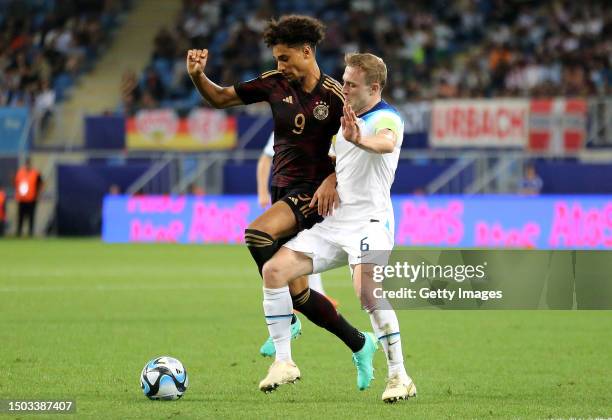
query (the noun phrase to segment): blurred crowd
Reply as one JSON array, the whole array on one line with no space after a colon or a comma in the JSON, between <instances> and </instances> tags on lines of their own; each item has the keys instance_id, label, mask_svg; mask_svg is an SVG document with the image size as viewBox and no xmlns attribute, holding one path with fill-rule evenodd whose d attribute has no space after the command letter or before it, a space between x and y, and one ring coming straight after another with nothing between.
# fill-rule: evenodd
<instances>
[{"instance_id":1,"label":"blurred crowd","mask_svg":"<svg viewBox=\"0 0 612 420\"><path fill-rule=\"evenodd\" d=\"M214 81L225 85L251 78L275 66L269 50L262 42L261 33L268 19L289 13L301 13L315 16L327 23L327 35L317 52L322 70L340 80L343 69L343 53L355 51L370 51L384 58L390 70L386 96L396 103L437 98L510 96L601 95L611 93L612 67L612 10L604 0L552 0L548 1L508 0L413 0L183 0L182 12L173 24L160 30L155 38L150 62L142 74L127 72L123 75L121 109L131 114L135 109L163 106L187 109L201 102L184 70L185 52L190 48L209 48L210 54L207 72ZM89 68L108 40L121 15L129 6L130 0L0 0L0 106L30 106L43 114L63 97L78 75Z\"/></svg>"},{"instance_id":2,"label":"blurred crowd","mask_svg":"<svg viewBox=\"0 0 612 420\"><path fill-rule=\"evenodd\" d=\"M327 36L318 49L319 63L325 72L340 80L343 70L343 54L352 51L370 51L384 58L390 70L386 97L396 103L437 98L513 96L598 95L611 94L612 66L612 9L604 1L586 0L521 1L503 0L459 0L450 2L443 0L411 1L386 0L295 0L290 2L278 0L184 0L182 13L173 27L162 29L157 35L150 64L142 75L126 72L122 89L126 112L138 107L170 106L177 108L188 108L200 103L198 94L192 87L184 69L185 51L190 48L208 48L210 52L207 73L215 82L226 85L253 77L275 66L270 53L261 40L261 33L268 19L287 13L305 13L322 19L327 24Z\"/></svg>"},{"instance_id":3,"label":"blurred crowd","mask_svg":"<svg viewBox=\"0 0 612 420\"><path fill-rule=\"evenodd\" d=\"M31 108L36 116L44 120L51 112L56 102L64 97L68 88L73 85L78 75L89 69L109 39L109 33L117 25L121 13L129 7L129 1L125 0L0 0L0 106L22 106Z\"/></svg>"}]
</instances>

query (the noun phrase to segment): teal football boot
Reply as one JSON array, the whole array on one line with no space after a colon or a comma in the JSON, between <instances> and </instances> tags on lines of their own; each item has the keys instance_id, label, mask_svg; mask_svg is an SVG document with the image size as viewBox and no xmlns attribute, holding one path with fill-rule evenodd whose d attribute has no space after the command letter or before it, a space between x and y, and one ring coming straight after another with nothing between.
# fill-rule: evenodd
<instances>
[{"instance_id":1,"label":"teal football boot","mask_svg":"<svg viewBox=\"0 0 612 420\"><path fill-rule=\"evenodd\" d=\"M373 359L378 346L378 341L372 333L364 332L365 339L365 343L362 349L353 354L353 362L357 369L357 386L359 390L364 390L368 388L374 376Z\"/></svg>"},{"instance_id":2,"label":"teal football boot","mask_svg":"<svg viewBox=\"0 0 612 420\"><path fill-rule=\"evenodd\" d=\"M260 354L265 357L273 357L276 352L274 344L272 337L268 337L265 343L261 346L260 350ZM301 332L301 323L299 319L296 314L296 322L291 325L291 339L297 339Z\"/></svg>"}]
</instances>

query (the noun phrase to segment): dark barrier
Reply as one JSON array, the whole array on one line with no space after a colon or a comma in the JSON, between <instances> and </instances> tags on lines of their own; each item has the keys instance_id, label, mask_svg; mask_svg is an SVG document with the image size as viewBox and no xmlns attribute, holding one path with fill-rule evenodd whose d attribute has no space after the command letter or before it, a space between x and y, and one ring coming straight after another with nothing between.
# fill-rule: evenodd
<instances>
[{"instance_id":1,"label":"dark barrier","mask_svg":"<svg viewBox=\"0 0 612 420\"><path fill-rule=\"evenodd\" d=\"M246 149L264 150L263 149L273 129L272 119L270 118L259 130L258 129L252 139L243 147ZM262 116L254 116L247 114L239 114L237 118L237 124L239 144L247 131L251 130L261 117Z\"/></svg>"},{"instance_id":2,"label":"dark barrier","mask_svg":"<svg viewBox=\"0 0 612 420\"><path fill-rule=\"evenodd\" d=\"M426 160L417 163L400 160L397 168L393 185L391 190L392 194L411 194L417 192L422 192L425 187L444 171L450 167L452 163L436 163Z\"/></svg>"},{"instance_id":3,"label":"dark barrier","mask_svg":"<svg viewBox=\"0 0 612 420\"><path fill-rule=\"evenodd\" d=\"M99 165L60 165L57 169L57 179L58 197L56 214L58 235L66 235L75 236L100 234L101 229L102 207L103 196L108 193L112 185L117 185L122 192L150 167L146 165L115 166Z\"/></svg>"},{"instance_id":4,"label":"dark barrier","mask_svg":"<svg viewBox=\"0 0 612 420\"><path fill-rule=\"evenodd\" d=\"M4 187L5 191L13 188L14 177L17 171L18 165L18 161L16 157L0 157L0 187Z\"/></svg>"},{"instance_id":5,"label":"dark barrier","mask_svg":"<svg viewBox=\"0 0 612 420\"><path fill-rule=\"evenodd\" d=\"M410 194L421 191L429 183L439 175L451 165L450 163L434 163L427 161L419 163L407 162L400 159L395 177L395 181L391 190L393 194ZM256 186L256 160L246 160L241 162L229 161L224 165L223 172L223 190L224 194L251 194L257 191Z\"/></svg>"},{"instance_id":6,"label":"dark barrier","mask_svg":"<svg viewBox=\"0 0 612 420\"><path fill-rule=\"evenodd\" d=\"M542 161L535 164L536 171L542 180L543 184L542 192L549 194L607 194L612 193L612 165L608 164L587 164L576 162L548 162Z\"/></svg>"},{"instance_id":7,"label":"dark barrier","mask_svg":"<svg viewBox=\"0 0 612 420\"><path fill-rule=\"evenodd\" d=\"M223 168L223 190L224 194L251 194L257 191L256 173L257 161L253 160L248 160L241 162L234 162L230 161L226 162Z\"/></svg>"},{"instance_id":8,"label":"dark barrier","mask_svg":"<svg viewBox=\"0 0 612 420\"><path fill-rule=\"evenodd\" d=\"M85 139L86 148L91 149L125 149L125 120L123 116L87 116L84 121Z\"/></svg>"}]
</instances>

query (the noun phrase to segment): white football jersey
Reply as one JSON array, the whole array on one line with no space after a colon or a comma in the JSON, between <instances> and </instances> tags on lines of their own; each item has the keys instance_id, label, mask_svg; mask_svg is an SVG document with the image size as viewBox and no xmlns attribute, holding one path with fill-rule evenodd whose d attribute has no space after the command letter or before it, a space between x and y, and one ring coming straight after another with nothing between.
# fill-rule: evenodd
<instances>
[{"instance_id":1,"label":"white football jersey","mask_svg":"<svg viewBox=\"0 0 612 420\"><path fill-rule=\"evenodd\" d=\"M374 107L365 113L357 117L362 137L372 136L382 129L388 129L394 132L397 140L393 152L383 154L371 153L359 148L344 139L340 128L331 147L330 154L336 156L337 189L340 199L340 207L335 210L333 215L326 218L326 222L335 224L356 223L367 223L373 220L383 223L392 234L394 230L394 217L390 191L394 178L397 166L404 133L404 124L397 110L383 100Z\"/></svg>"}]
</instances>

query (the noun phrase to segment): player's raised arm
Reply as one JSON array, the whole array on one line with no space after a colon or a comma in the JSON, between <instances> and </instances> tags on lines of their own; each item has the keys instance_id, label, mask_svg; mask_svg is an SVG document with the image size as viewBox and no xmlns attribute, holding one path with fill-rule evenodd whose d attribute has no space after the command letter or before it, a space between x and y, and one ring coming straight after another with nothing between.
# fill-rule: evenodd
<instances>
[{"instance_id":1,"label":"player's raised arm","mask_svg":"<svg viewBox=\"0 0 612 420\"><path fill-rule=\"evenodd\" d=\"M377 153L381 154L393 152L397 141L396 135L392 130L385 128L378 130L374 136L362 136L357 121L357 117L350 104L346 103L343 110L343 117L341 117L341 122L342 132L345 139L364 150L373 153Z\"/></svg>"},{"instance_id":2,"label":"player's raised arm","mask_svg":"<svg viewBox=\"0 0 612 420\"><path fill-rule=\"evenodd\" d=\"M243 104L236 92L233 86L226 87L222 87L214 83L205 75L204 71L208 56L208 50L204 49L200 50L196 49L192 49L187 52L186 61L186 65L189 76L203 98L212 106L216 108L225 108Z\"/></svg>"}]
</instances>

